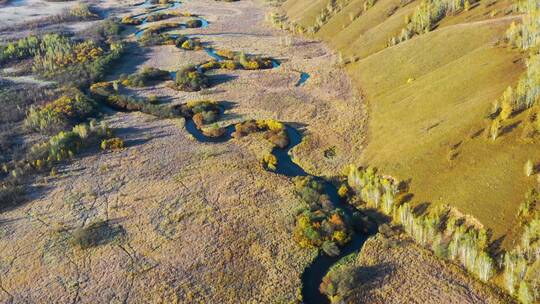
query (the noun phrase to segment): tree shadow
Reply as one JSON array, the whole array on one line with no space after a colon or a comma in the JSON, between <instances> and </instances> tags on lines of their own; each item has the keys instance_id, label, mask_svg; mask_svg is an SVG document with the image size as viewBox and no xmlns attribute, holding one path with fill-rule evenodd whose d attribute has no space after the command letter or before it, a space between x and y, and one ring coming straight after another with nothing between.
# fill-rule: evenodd
<instances>
[{"instance_id":1,"label":"tree shadow","mask_svg":"<svg viewBox=\"0 0 540 304\"><path fill-rule=\"evenodd\" d=\"M504 255L504 249L502 248L502 244L503 244L506 237L506 235L503 235L498 238L492 241L490 245L489 246L489 252L492 253L493 256L502 256L503 253Z\"/></svg>"},{"instance_id":2,"label":"tree shadow","mask_svg":"<svg viewBox=\"0 0 540 304\"><path fill-rule=\"evenodd\" d=\"M499 136L502 136L511 132L519 126L522 122L521 120L516 122L515 122L509 125L503 127L500 132Z\"/></svg>"},{"instance_id":3,"label":"tree shadow","mask_svg":"<svg viewBox=\"0 0 540 304\"><path fill-rule=\"evenodd\" d=\"M415 215L416 216L420 216L426 213L429 208L431 204L432 203L427 202L423 202L417 205L413 208L413 212Z\"/></svg>"},{"instance_id":4,"label":"tree shadow","mask_svg":"<svg viewBox=\"0 0 540 304\"><path fill-rule=\"evenodd\" d=\"M212 86L216 86L233 80L238 78L238 76L225 74L218 74L214 75L210 75L208 78L211 85Z\"/></svg>"},{"instance_id":5,"label":"tree shadow","mask_svg":"<svg viewBox=\"0 0 540 304\"><path fill-rule=\"evenodd\" d=\"M387 278L395 273L396 268L393 264L387 263L380 263L375 265L369 266L362 266L355 269L353 274L356 285L361 285L361 288L369 290L370 289L379 288L381 283Z\"/></svg>"},{"instance_id":6,"label":"tree shadow","mask_svg":"<svg viewBox=\"0 0 540 304\"><path fill-rule=\"evenodd\" d=\"M107 75L106 80L110 81L118 79L122 74L127 74L127 75L135 73L150 57L150 49L142 47L136 42L130 42L126 45L125 54L114 64L115 68L111 69L111 73Z\"/></svg>"}]
</instances>

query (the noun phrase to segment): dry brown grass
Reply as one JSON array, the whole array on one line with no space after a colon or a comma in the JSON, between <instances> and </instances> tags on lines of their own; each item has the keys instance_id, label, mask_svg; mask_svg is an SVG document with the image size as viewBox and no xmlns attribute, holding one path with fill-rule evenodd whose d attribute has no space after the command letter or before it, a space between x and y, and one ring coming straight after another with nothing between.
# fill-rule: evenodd
<instances>
[{"instance_id":1,"label":"dry brown grass","mask_svg":"<svg viewBox=\"0 0 540 304\"><path fill-rule=\"evenodd\" d=\"M353 279L352 288L342 298L348 303L384 303L388 304L401 303L424 303L428 304L441 303L512 303L513 301L507 297L500 295L493 289L482 284L474 279L458 266L441 261L430 252L418 246L410 239L401 235L393 235L385 236L380 233L366 241L359 255L347 263L335 268L333 272ZM338 297L333 299L337 304Z\"/></svg>"}]
</instances>

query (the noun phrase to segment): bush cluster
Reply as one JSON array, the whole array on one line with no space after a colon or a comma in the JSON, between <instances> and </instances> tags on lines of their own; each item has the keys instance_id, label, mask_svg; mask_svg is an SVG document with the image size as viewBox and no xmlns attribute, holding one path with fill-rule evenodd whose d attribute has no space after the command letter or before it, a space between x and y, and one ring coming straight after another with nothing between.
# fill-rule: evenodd
<instances>
[{"instance_id":1,"label":"bush cluster","mask_svg":"<svg viewBox=\"0 0 540 304\"><path fill-rule=\"evenodd\" d=\"M83 149L91 146L98 145L102 139L110 137L113 134L106 124L97 124L94 120L87 124L81 124L76 126L70 131L62 131L52 137L46 142L32 146L26 160L30 164L37 169L47 168L54 163L71 158Z\"/></svg>"},{"instance_id":2,"label":"bush cluster","mask_svg":"<svg viewBox=\"0 0 540 304\"><path fill-rule=\"evenodd\" d=\"M267 153L269 154L265 154L261 160L261 164L263 167L264 168L271 171L276 171L277 169L278 161L277 157L273 154L271 153Z\"/></svg>"},{"instance_id":3,"label":"bush cluster","mask_svg":"<svg viewBox=\"0 0 540 304\"><path fill-rule=\"evenodd\" d=\"M3 64L9 61L14 60L21 60L25 59L30 58L36 55L39 49L40 42L41 40L36 36L28 36L26 37L6 44L0 45L0 64Z\"/></svg>"},{"instance_id":4,"label":"bush cluster","mask_svg":"<svg viewBox=\"0 0 540 304\"><path fill-rule=\"evenodd\" d=\"M145 36L149 36L159 34L164 32L167 31L178 28L182 26L182 24L177 22L166 22L155 25L153 25L145 29L140 39L144 39Z\"/></svg>"},{"instance_id":5,"label":"bush cluster","mask_svg":"<svg viewBox=\"0 0 540 304\"><path fill-rule=\"evenodd\" d=\"M191 19L187 21L186 20L185 26L188 28L198 28L202 26L203 24L201 20L197 19Z\"/></svg>"},{"instance_id":6,"label":"bush cluster","mask_svg":"<svg viewBox=\"0 0 540 304\"><path fill-rule=\"evenodd\" d=\"M125 235L125 231L123 227L119 225L114 227L109 221L103 220L93 222L85 227L78 228L72 231L70 240L71 244L85 250L114 241L118 241L122 239Z\"/></svg>"},{"instance_id":7,"label":"bush cluster","mask_svg":"<svg viewBox=\"0 0 540 304\"><path fill-rule=\"evenodd\" d=\"M132 16L124 16L120 21L121 24L128 25L138 25L142 24L143 20L144 19L134 17Z\"/></svg>"},{"instance_id":8,"label":"bush cluster","mask_svg":"<svg viewBox=\"0 0 540 304\"><path fill-rule=\"evenodd\" d=\"M167 11L165 12L161 12L156 14L152 14L147 17L146 20L148 22L154 22L171 18L182 16L192 16L192 14L185 12L187 13L176 11Z\"/></svg>"},{"instance_id":9,"label":"bush cluster","mask_svg":"<svg viewBox=\"0 0 540 304\"><path fill-rule=\"evenodd\" d=\"M222 49L220 50L216 50L215 54L223 58L224 63L218 68L224 68L232 70L236 69L241 68L248 70L268 69L273 67L273 60L268 57L263 57L255 55L249 55L242 52L237 52L229 50Z\"/></svg>"},{"instance_id":10,"label":"bush cluster","mask_svg":"<svg viewBox=\"0 0 540 304\"><path fill-rule=\"evenodd\" d=\"M79 3L73 7L69 10L69 14L73 16L78 17L84 20L87 19L92 18L96 18L99 16L94 11L88 4L84 3Z\"/></svg>"},{"instance_id":11,"label":"bush cluster","mask_svg":"<svg viewBox=\"0 0 540 304\"><path fill-rule=\"evenodd\" d=\"M297 177L295 180L295 190L297 195L307 204L306 208L302 209L296 218L296 223L293 234L296 242L302 247L313 247L320 248L327 254L331 256L336 256L340 254L339 246L343 246L350 241L353 231L349 220L341 209L337 209L331 201L329 197L324 193L324 185L310 176L306 177Z\"/></svg>"},{"instance_id":12,"label":"bush cluster","mask_svg":"<svg viewBox=\"0 0 540 304\"><path fill-rule=\"evenodd\" d=\"M34 71L44 78L54 80L59 82L81 87L87 86L96 81L104 77L106 71L111 68L112 64L122 56L125 46L121 43L112 43L106 46L109 50L104 49L91 40L79 43L74 42L62 36L52 37L41 45L42 46L34 58Z\"/></svg>"},{"instance_id":13,"label":"bush cluster","mask_svg":"<svg viewBox=\"0 0 540 304\"><path fill-rule=\"evenodd\" d=\"M160 118L170 118L179 117L180 113L175 107L166 106L158 104L148 98L125 95L119 93L119 86L122 85L117 82L100 82L93 84L90 88L90 92L94 98L103 102L115 109L123 111L140 111L147 114L153 115Z\"/></svg>"},{"instance_id":14,"label":"bush cluster","mask_svg":"<svg viewBox=\"0 0 540 304\"><path fill-rule=\"evenodd\" d=\"M41 107L32 106L29 110L25 122L25 126L29 129L44 133L54 133L65 129L70 126L87 118L96 111L96 103L81 92L77 90L71 90L57 99Z\"/></svg>"},{"instance_id":15,"label":"bush cluster","mask_svg":"<svg viewBox=\"0 0 540 304\"><path fill-rule=\"evenodd\" d=\"M123 149L124 147L124 141L121 139L117 137L115 137L113 138L105 139L101 142L100 146L102 150L118 151Z\"/></svg>"},{"instance_id":16,"label":"bush cluster","mask_svg":"<svg viewBox=\"0 0 540 304\"><path fill-rule=\"evenodd\" d=\"M284 124L278 121L270 119L265 120L247 120L243 122L237 123L235 126L235 130L232 135L232 136L236 138L240 138L256 132L263 132L265 138L273 144L273 145L283 149L288 146L289 140L287 132Z\"/></svg>"},{"instance_id":17,"label":"bush cluster","mask_svg":"<svg viewBox=\"0 0 540 304\"><path fill-rule=\"evenodd\" d=\"M358 278L356 274L358 272L353 261L356 256L354 253L345 257L332 266L328 272L324 277L319 287L320 292L328 297L331 303L347 303L351 295L351 293L358 284Z\"/></svg>"},{"instance_id":18,"label":"bush cluster","mask_svg":"<svg viewBox=\"0 0 540 304\"><path fill-rule=\"evenodd\" d=\"M104 50L93 41L76 42L67 37L56 34L48 34L43 37L41 41L40 46L34 59L34 69L38 71L53 71L65 68L67 66L93 61L104 54Z\"/></svg>"},{"instance_id":19,"label":"bush cluster","mask_svg":"<svg viewBox=\"0 0 540 304\"><path fill-rule=\"evenodd\" d=\"M132 74L128 76L122 74L119 79L123 86L132 87L142 87L147 86L151 83L149 82L171 80L170 73L167 71L151 67L145 67L141 72Z\"/></svg>"},{"instance_id":20,"label":"bush cluster","mask_svg":"<svg viewBox=\"0 0 540 304\"><path fill-rule=\"evenodd\" d=\"M203 48L202 45L201 40L197 38L190 38L183 36L181 36L175 39L175 45L180 48L186 50L200 50Z\"/></svg>"},{"instance_id":21,"label":"bush cluster","mask_svg":"<svg viewBox=\"0 0 540 304\"><path fill-rule=\"evenodd\" d=\"M201 71L195 66L190 66L180 70L176 73L175 88L182 91L189 91L187 92L199 91L210 86L209 78Z\"/></svg>"},{"instance_id":22,"label":"bush cluster","mask_svg":"<svg viewBox=\"0 0 540 304\"><path fill-rule=\"evenodd\" d=\"M22 184L25 176L29 176L36 171L43 171L50 168L58 162L72 158L78 153L84 149L94 146L98 146L102 139L110 138L113 132L108 128L106 124L98 124L93 120L88 124L81 124L74 127L69 131L62 131L48 139L47 141L33 145L26 154L23 159L3 164L0 183L0 207L16 202L22 193Z\"/></svg>"}]
</instances>

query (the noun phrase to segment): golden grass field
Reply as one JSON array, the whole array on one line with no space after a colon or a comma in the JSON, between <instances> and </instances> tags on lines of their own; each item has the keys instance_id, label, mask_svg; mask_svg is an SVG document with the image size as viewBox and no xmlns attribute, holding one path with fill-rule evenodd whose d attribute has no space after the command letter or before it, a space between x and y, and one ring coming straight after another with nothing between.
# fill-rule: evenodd
<instances>
[{"instance_id":1,"label":"golden grass field","mask_svg":"<svg viewBox=\"0 0 540 304\"><path fill-rule=\"evenodd\" d=\"M525 69L523 54L506 46L503 42L505 32L512 21L517 21L519 17L507 14L510 1L483 1L466 12L444 18L435 30L392 47L387 47L388 39L399 32L404 25L404 20L418 5L419 1L411 1L405 5L395 0L381 0L364 13L362 7L363 1L347 1L339 12L331 16L315 35L327 42L343 55L347 71L368 104L368 125L367 146L358 165L368 165L380 168L381 172L403 180L409 180L415 203L451 204L464 213L472 215L493 232L495 239L505 235L515 226L515 217L526 190L536 184L536 180L523 175L523 165L529 159L537 160L537 144L524 142L520 138L524 115L515 117L509 124L518 123L517 128L493 142L487 139L484 132L488 124L486 117L493 103L508 86L513 86ZM317 15L330 1L303 2L305 1L286 1L283 8L290 20L305 25L312 25Z\"/></svg>"}]
</instances>

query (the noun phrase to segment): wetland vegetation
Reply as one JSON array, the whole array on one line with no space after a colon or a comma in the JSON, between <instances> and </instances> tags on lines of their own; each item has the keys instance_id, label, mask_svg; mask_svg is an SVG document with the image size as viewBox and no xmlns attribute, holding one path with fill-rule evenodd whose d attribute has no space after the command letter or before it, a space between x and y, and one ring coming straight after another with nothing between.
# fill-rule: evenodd
<instances>
[{"instance_id":1,"label":"wetland vegetation","mask_svg":"<svg viewBox=\"0 0 540 304\"><path fill-rule=\"evenodd\" d=\"M540 132L540 4L531 0L341 0L240 2L147 0L141 3L73 4L38 18L0 28L0 46L0 149L0 241L4 250L0 258L0 302L31 302L36 299L105 302L187 302L388 303L417 300L428 303L538 303L540 299L540 199L537 137ZM35 276L50 285L52 292L24 285ZM104 285L113 286L114 294L96 294ZM17 264L34 258L33 269ZM60 24L76 26L58 31Z\"/></svg>"}]
</instances>

